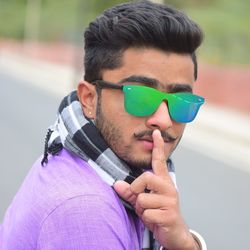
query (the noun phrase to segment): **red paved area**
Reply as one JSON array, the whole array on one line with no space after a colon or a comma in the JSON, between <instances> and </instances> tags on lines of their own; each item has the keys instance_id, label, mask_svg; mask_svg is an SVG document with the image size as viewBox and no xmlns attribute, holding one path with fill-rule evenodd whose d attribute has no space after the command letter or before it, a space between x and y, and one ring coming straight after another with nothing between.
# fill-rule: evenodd
<instances>
[{"instance_id":1,"label":"red paved area","mask_svg":"<svg viewBox=\"0 0 250 250\"><path fill-rule=\"evenodd\" d=\"M62 64L74 65L75 61L75 57L77 53L82 53L81 49L78 49L72 45L63 43L42 43L28 42L24 43L12 40L0 39L0 50L10 51L10 52L19 54L27 56L33 58L37 58L42 60L49 61L53 63Z\"/></svg>"},{"instance_id":2,"label":"red paved area","mask_svg":"<svg viewBox=\"0 0 250 250\"><path fill-rule=\"evenodd\" d=\"M232 108L250 115L250 66L246 68L227 66L229 67L224 66L206 65L202 64L200 67L198 81L195 88L198 93L206 97L207 102Z\"/></svg>"},{"instance_id":3,"label":"red paved area","mask_svg":"<svg viewBox=\"0 0 250 250\"><path fill-rule=\"evenodd\" d=\"M206 102L231 108L250 115L250 66L246 67L232 66L228 67L224 66L201 64L199 70L199 74L198 81L195 86L195 91L206 98ZM10 40L1 40L0 42L0 50L5 50L24 55L56 63L63 64L75 65L76 61L80 63L78 58L82 58L83 48L77 48L71 45L60 43L41 44L35 43L22 43Z\"/></svg>"}]
</instances>

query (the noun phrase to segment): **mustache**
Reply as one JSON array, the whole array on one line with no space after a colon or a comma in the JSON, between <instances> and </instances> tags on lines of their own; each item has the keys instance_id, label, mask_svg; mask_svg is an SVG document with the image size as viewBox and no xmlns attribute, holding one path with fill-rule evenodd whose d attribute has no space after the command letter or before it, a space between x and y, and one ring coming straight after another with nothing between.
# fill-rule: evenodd
<instances>
[{"instance_id":1,"label":"mustache","mask_svg":"<svg viewBox=\"0 0 250 250\"><path fill-rule=\"evenodd\" d=\"M137 139L141 139L146 136L148 136L152 137L152 135L153 131L151 130L146 130L148 131L143 131L136 133L134 133L134 137ZM169 134L168 132L164 131L160 131L161 133L161 135L164 141L171 142L176 140L177 138Z\"/></svg>"}]
</instances>

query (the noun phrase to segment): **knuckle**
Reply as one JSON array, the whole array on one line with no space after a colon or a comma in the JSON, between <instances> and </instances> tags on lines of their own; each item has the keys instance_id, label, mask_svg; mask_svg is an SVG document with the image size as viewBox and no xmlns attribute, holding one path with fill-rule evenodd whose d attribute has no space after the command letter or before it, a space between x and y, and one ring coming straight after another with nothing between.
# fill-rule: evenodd
<instances>
[{"instance_id":1,"label":"knuckle","mask_svg":"<svg viewBox=\"0 0 250 250\"><path fill-rule=\"evenodd\" d=\"M174 198L169 198L168 201L168 207L170 211L174 211L178 210L179 206L179 202L177 198L173 197Z\"/></svg>"},{"instance_id":2,"label":"knuckle","mask_svg":"<svg viewBox=\"0 0 250 250\"><path fill-rule=\"evenodd\" d=\"M178 207L178 201L175 199L173 199L172 203L172 207L175 209L179 208Z\"/></svg>"},{"instance_id":3,"label":"knuckle","mask_svg":"<svg viewBox=\"0 0 250 250\"><path fill-rule=\"evenodd\" d=\"M152 173L147 171L148 172L143 173L143 175L145 179L147 182L151 180L153 175Z\"/></svg>"},{"instance_id":4,"label":"knuckle","mask_svg":"<svg viewBox=\"0 0 250 250\"><path fill-rule=\"evenodd\" d=\"M144 193L140 193L142 194L139 194L137 198L137 203L141 206L139 207L145 208L145 197Z\"/></svg>"},{"instance_id":5,"label":"knuckle","mask_svg":"<svg viewBox=\"0 0 250 250\"><path fill-rule=\"evenodd\" d=\"M152 221L151 215L150 211L146 209L146 211L145 209L142 215L142 220L146 223L151 223Z\"/></svg>"},{"instance_id":6,"label":"knuckle","mask_svg":"<svg viewBox=\"0 0 250 250\"><path fill-rule=\"evenodd\" d=\"M178 216L176 212L173 212L168 215L168 220L167 218L168 222L169 227L170 225L174 225L177 221L178 220Z\"/></svg>"},{"instance_id":7,"label":"knuckle","mask_svg":"<svg viewBox=\"0 0 250 250\"><path fill-rule=\"evenodd\" d=\"M170 186L173 188L169 188L169 193L177 202L178 200L178 193L175 187L174 186Z\"/></svg>"},{"instance_id":8,"label":"knuckle","mask_svg":"<svg viewBox=\"0 0 250 250\"><path fill-rule=\"evenodd\" d=\"M161 157L159 156L154 159L155 164L164 165L165 166L166 165L165 158L166 157Z\"/></svg>"},{"instance_id":9,"label":"knuckle","mask_svg":"<svg viewBox=\"0 0 250 250\"><path fill-rule=\"evenodd\" d=\"M130 189L130 190L132 193L133 194L137 194L136 189L134 183L132 183Z\"/></svg>"}]
</instances>

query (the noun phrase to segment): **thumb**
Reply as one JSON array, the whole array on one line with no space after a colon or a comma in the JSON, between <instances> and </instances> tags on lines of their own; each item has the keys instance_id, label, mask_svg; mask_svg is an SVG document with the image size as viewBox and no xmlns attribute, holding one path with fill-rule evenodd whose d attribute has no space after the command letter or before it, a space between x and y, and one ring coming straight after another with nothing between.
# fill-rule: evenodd
<instances>
[{"instance_id":1,"label":"thumb","mask_svg":"<svg viewBox=\"0 0 250 250\"><path fill-rule=\"evenodd\" d=\"M128 202L133 206L135 206L137 196L131 191L130 184L124 181L118 180L120 181L115 182L113 186L117 194L124 200Z\"/></svg>"}]
</instances>

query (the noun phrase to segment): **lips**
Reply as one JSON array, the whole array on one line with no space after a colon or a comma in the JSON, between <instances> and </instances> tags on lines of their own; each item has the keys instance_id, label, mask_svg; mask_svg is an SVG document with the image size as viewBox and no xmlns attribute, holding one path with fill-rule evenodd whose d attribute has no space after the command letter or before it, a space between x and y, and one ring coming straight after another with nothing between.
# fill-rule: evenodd
<instances>
[{"instance_id":1,"label":"lips","mask_svg":"<svg viewBox=\"0 0 250 250\"><path fill-rule=\"evenodd\" d=\"M151 136L143 136L145 137L141 137L139 140L143 141L147 141L153 143L153 140Z\"/></svg>"},{"instance_id":2,"label":"lips","mask_svg":"<svg viewBox=\"0 0 250 250\"><path fill-rule=\"evenodd\" d=\"M139 137L138 141L141 142L144 149L144 150L152 152L150 151L152 151L154 147L153 138L150 136L144 136L140 138ZM166 143L170 143L174 141L175 140L166 140L165 138L164 142Z\"/></svg>"},{"instance_id":3,"label":"lips","mask_svg":"<svg viewBox=\"0 0 250 250\"><path fill-rule=\"evenodd\" d=\"M151 136L151 138L149 137L142 137L144 138L140 138L139 141L142 142L144 149L151 151L152 150L154 146L153 141Z\"/></svg>"},{"instance_id":4,"label":"lips","mask_svg":"<svg viewBox=\"0 0 250 250\"><path fill-rule=\"evenodd\" d=\"M144 130L146 131L137 132L139 133L134 133L134 138L140 142L142 142L147 149L152 149L153 147L153 140L152 135L153 131L151 130ZM176 141L177 137L175 137L171 135L167 132L162 130L161 135L164 141L164 143L174 143L172 142Z\"/></svg>"}]
</instances>

